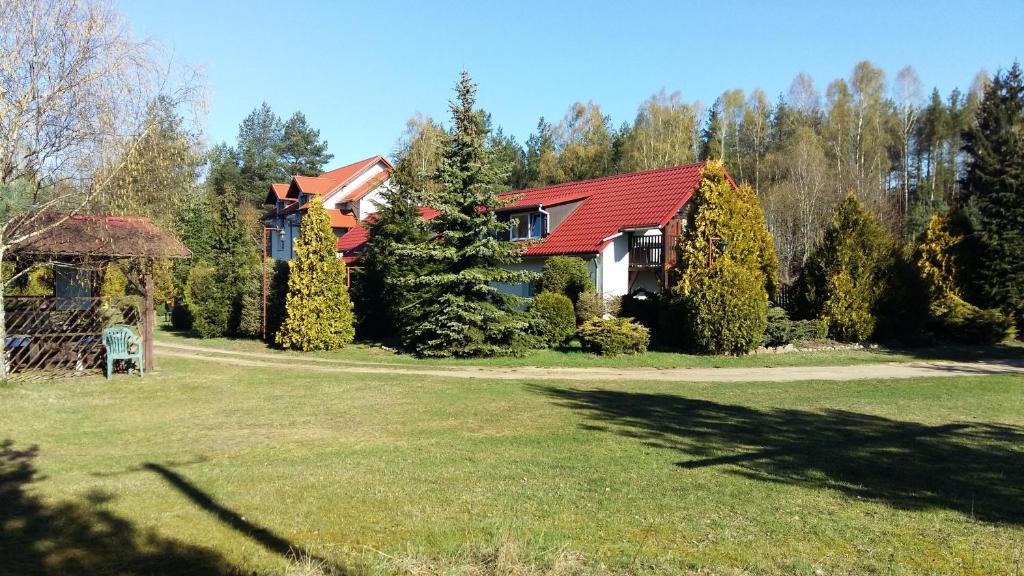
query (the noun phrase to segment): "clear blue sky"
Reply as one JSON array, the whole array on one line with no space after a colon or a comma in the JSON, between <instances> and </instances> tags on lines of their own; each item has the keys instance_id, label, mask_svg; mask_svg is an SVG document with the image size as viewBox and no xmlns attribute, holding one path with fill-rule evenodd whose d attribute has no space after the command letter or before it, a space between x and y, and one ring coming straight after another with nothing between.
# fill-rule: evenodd
<instances>
[{"instance_id":1,"label":"clear blue sky","mask_svg":"<svg viewBox=\"0 0 1024 576\"><path fill-rule=\"evenodd\" d=\"M726 88L764 89L773 101L801 70L812 75L820 92L831 79L848 76L856 62L866 59L885 69L890 80L905 64L915 66L927 93L936 86L945 94L956 85L966 89L980 68L993 72L1024 58L1024 4L1019 0L905 2L901 0L850 2L569 2L525 0L443 2L229 2L217 0L117 0L135 34L154 38L172 51L176 59L204 67L209 87L209 112L204 123L208 142L234 141L239 121L264 100L283 118L300 109L328 141L336 166L375 154L390 154L408 118L418 111L447 121L446 104L459 71L465 66L480 85L478 100L496 122L523 142L542 115L556 122L574 101L593 99L617 125L634 117L639 103L662 88L709 105Z\"/></svg>"}]
</instances>

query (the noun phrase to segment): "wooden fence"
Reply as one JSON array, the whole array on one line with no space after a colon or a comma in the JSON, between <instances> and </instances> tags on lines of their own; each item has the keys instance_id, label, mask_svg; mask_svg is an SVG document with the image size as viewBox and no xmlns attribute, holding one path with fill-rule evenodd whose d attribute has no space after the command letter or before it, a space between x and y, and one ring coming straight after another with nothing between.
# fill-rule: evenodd
<instances>
[{"instance_id":1,"label":"wooden fence","mask_svg":"<svg viewBox=\"0 0 1024 576\"><path fill-rule=\"evenodd\" d=\"M105 351L102 344L102 331L111 324L123 324L139 327L141 318L138 304L131 297L126 299L38 297L6 297L4 301L6 314L6 334L3 351L8 360L9 377L13 379L34 379L86 374L102 367L105 361Z\"/></svg>"}]
</instances>

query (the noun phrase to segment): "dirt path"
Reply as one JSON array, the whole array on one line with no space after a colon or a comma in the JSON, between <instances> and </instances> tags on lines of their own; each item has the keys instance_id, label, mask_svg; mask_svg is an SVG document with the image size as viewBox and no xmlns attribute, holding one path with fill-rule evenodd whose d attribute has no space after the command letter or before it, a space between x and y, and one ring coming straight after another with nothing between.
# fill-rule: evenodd
<instances>
[{"instance_id":1,"label":"dirt path","mask_svg":"<svg viewBox=\"0 0 1024 576\"><path fill-rule=\"evenodd\" d=\"M379 364L294 356L282 354L232 351L157 341L154 348L161 357L187 358L237 366L300 370L327 373L384 374L412 375L453 378L504 380L649 381L729 382L878 379L1003 374L1024 374L1024 361L1015 360L980 362L945 362L882 363L847 366L764 367L738 368L685 368L667 369L645 368L564 368L453 366L407 366L399 364Z\"/></svg>"}]
</instances>

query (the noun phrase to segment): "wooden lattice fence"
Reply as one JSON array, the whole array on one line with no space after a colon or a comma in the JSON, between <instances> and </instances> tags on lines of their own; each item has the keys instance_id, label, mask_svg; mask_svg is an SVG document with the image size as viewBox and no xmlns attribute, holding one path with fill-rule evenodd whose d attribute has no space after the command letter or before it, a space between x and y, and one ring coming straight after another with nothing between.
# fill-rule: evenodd
<instances>
[{"instance_id":1,"label":"wooden lattice fence","mask_svg":"<svg viewBox=\"0 0 1024 576\"><path fill-rule=\"evenodd\" d=\"M131 298L115 299L89 297L77 298L47 297L6 297L4 301L6 312L6 333L4 352L8 357L9 377L16 380L56 377L94 373L105 364L105 352L102 342L102 331L111 324L123 324L138 327L141 319L138 303Z\"/></svg>"}]
</instances>

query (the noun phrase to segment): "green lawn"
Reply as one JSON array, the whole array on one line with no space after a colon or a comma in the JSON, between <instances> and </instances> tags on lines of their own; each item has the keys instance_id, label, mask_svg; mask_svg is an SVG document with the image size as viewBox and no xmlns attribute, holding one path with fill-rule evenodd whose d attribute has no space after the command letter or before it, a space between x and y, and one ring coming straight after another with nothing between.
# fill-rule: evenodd
<instances>
[{"instance_id":1,"label":"green lawn","mask_svg":"<svg viewBox=\"0 0 1024 576\"><path fill-rule=\"evenodd\" d=\"M997 346L948 346L896 349L881 347L871 349L825 350L809 352L739 356L711 356L655 351L633 356L604 357L580 351L537 350L522 357L477 358L465 359L422 359L378 346L358 343L339 351L310 354L315 357L360 364L411 366L466 365L522 367L527 366L550 367L607 367L618 368L641 367L649 368L766 367L844 365L890 362L906 362L926 360L949 360L1024 359L1024 343L1014 342ZM258 340L244 339L197 339L164 329L157 332L157 340L165 342L230 350L274 354L296 354L269 348Z\"/></svg>"},{"instance_id":2,"label":"green lawn","mask_svg":"<svg viewBox=\"0 0 1024 576\"><path fill-rule=\"evenodd\" d=\"M449 381L425 377L305 373L295 369L250 369L165 357L158 372L144 378L87 379L0 385L2 456L0 460L0 574L311 573L309 566L349 573L562 574L1015 574L1024 558L1024 377L962 377L892 381L704 384L630 383L597 386L522 382Z\"/></svg>"}]
</instances>

